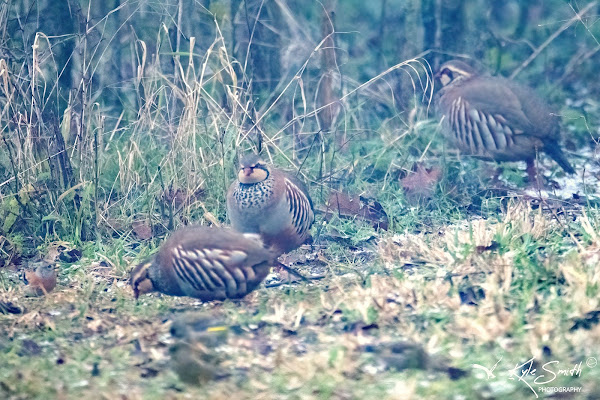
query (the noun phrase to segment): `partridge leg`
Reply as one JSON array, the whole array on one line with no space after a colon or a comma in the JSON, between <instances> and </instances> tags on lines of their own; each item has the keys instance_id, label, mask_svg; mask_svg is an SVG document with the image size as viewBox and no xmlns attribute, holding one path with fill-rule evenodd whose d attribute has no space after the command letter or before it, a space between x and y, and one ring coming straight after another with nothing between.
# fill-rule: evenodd
<instances>
[{"instance_id":1,"label":"partridge leg","mask_svg":"<svg viewBox=\"0 0 600 400\"><path fill-rule=\"evenodd\" d=\"M309 282L309 279L304 276L299 272L291 268L280 262L277 262L277 265L273 268L278 269L285 271L290 275L294 275L299 278L303 281L305 282Z\"/></svg>"},{"instance_id":2,"label":"partridge leg","mask_svg":"<svg viewBox=\"0 0 600 400\"><path fill-rule=\"evenodd\" d=\"M539 187L537 179L537 173L535 165L534 159L531 159L527 160L527 171L529 183L529 185L540 188Z\"/></svg>"}]
</instances>

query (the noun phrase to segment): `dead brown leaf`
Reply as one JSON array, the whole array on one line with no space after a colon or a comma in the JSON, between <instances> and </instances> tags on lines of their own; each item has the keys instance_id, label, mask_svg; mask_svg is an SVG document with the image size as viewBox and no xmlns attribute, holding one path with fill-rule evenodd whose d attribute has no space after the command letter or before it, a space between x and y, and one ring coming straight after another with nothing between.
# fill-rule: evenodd
<instances>
[{"instance_id":1,"label":"dead brown leaf","mask_svg":"<svg viewBox=\"0 0 600 400\"><path fill-rule=\"evenodd\" d=\"M186 189L169 187L169 188L164 190L161 196L162 201L175 207L175 209L179 209L180 207L192 204L194 201L199 200L205 197L206 195L204 188L199 188L195 191L191 191Z\"/></svg>"},{"instance_id":2,"label":"dead brown leaf","mask_svg":"<svg viewBox=\"0 0 600 400\"><path fill-rule=\"evenodd\" d=\"M438 167L427 168L421 164L416 164L416 170L400 180L404 190L407 201L414 205L421 204L431 199L435 193L436 185L440 180L442 173L441 169Z\"/></svg>"},{"instance_id":3,"label":"dead brown leaf","mask_svg":"<svg viewBox=\"0 0 600 400\"><path fill-rule=\"evenodd\" d=\"M387 230L388 226L388 217L385 211L379 202L371 198L364 197L359 195L342 192L332 192L329 197L325 209L317 209L325 214L325 219L328 220L335 214L342 218L352 219L356 218L369 223L375 228L379 228Z\"/></svg>"},{"instance_id":4,"label":"dead brown leaf","mask_svg":"<svg viewBox=\"0 0 600 400\"><path fill-rule=\"evenodd\" d=\"M152 227L144 220L136 220L132 222L132 227L133 231L138 238L144 240L145 240L149 239L153 237L152 231Z\"/></svg>"}]
</instances>

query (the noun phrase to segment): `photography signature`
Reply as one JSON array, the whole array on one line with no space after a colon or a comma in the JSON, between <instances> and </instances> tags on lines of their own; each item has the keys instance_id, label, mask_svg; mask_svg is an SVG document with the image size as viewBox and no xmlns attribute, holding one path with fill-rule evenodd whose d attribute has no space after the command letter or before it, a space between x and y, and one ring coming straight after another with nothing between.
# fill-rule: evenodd
<instances>
[{"instance_id":1,"label":"photography signature","mask_svg":"<svg viewBox=\"0 0 600 400\"><path fill-rule=\"evenodd\" d=\"M560 366L560 362L556 360L547 362L536 369L535 356L523 363L517 363L514 368L508 370L509 375L508 379L524 383L534 394L538 398L536 388L552 383L560 376L581 376L583 368L593 368L597 366L598 362L596 358L592 357L587 358L584 365L583 361L572 365L566 368ZM473 364L473 368L481 370L485 372L488 380L496 378L495 372L499 364L502 360L502 356L491 368L477 364Z\"/></svg>"}]
</instances>

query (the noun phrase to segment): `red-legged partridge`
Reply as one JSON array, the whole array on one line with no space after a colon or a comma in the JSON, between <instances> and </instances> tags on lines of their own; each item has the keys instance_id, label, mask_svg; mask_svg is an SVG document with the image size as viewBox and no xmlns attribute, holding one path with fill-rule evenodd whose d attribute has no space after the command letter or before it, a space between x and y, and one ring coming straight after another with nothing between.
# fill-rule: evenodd
<instances>
[{"instance_id":1,"label":"red-legged partridge","mask_svg":"<svg viewBox=\"0 0 600 400\"><path fill-rule=\"evenodd\" d=\"M499 161L526 161L530 180L535 178L534 160L536 156L536 151L543 151L553 158L570 175L574 170L560 147L560 130L558 118L531 88L516 83L506 78L481 75L471 66L461 61L453 60L442 65L436 76L443 86L438 95L437 104L438 110L443 116L443 129L446 136L450 138L461 152L484 159Z\"/></svg>"},{"instance_id":2,"label":"red-legged partridge","mask_svg":"<svg viewBox=\"0 0 600 400\"><path fill-rule=\"evenodd\" d=\"M174 233L161 247L158 253L134 268L131 274L131 283L136 298L141 294L155 291L174 296L189 296L205 301L241 298L256 288L268 274L278 255L271 250L264 247L261 238L257 235L240 233L227 228L205 227L198 226L184 228Z\"/></svg>"},{"instance_id":3,"label":"red-legged partridge","mask_svg":"<svg viewBox=\"0 0 600 400\"><path fill-rule=\"evenodd\" d=\"M234 229L243 232L260 234L268 247L272 246L277 253L282 254L295 249L305 242L310 237L310 229L314 221L314 213L312 203L306 186L297 178L280 170L267 165L260 157L254 154L250 154L241 159L238 180L231 185L227 197L227 209L229 218Z\"/></svg>"}]
</instances>

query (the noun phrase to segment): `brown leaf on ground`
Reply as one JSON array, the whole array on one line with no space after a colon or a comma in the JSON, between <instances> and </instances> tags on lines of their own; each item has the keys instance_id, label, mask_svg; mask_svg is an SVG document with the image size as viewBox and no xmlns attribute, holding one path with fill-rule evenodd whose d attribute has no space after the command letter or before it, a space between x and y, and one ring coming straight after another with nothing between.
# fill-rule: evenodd
<instances>
[{"instance_id":1,"label":"brown leaf on ground","mask_svg":"<svg viewBox=\"0 0 600 400\"><path fill-rule=\"evenodd\" d=\"M87 323L86 327L91 331L96 333L100 333L104 331L106 327L106 324L104 320L100 319L92 319L94 318L88 316L88 318L93 318Z\"/></svg>"},{"instance_id":2,"label":"brown leaf on ground","mask_svg":"<svg viewBox=\"0 0 600 400\"><path fill-rule=\"evenodd\" d=\"M50 262L54 262L59 259L60 255L66 251L70 251L74 249L71 243L64 241L54 241L48 245L46 251L44 256L43 254L43 260Z\"/></svg>"},{"instance_id":3,"label":"brown leaf on ground","mask_svg":"<svg viewBox=\"0 0 600 400\"><path fill-rule=\"evenodd\" d=\"M332 192L326 204L327 206L325 210L321 210L317 209L325 214L325 219L328 220L335 214L342 218L352 219L356 218L369 223L375 228L379 228L387 230L388 226L388 216L380 203L373 199L354 194L339 192Z\"/></svg>"},{"instance_id":4,"label":"brown leaf on ground","mask_svg":"<svg viewBox=\"0 0 600 400\"><path fill-rule=\"evenodd\" d=\"M145 240L149 239L153 237L152 231L152 227L144 220L137 220L132 222L132 227L133 231L138 238L144 240Z\"/></svg>"},{"instance_id":5,"label":"brown leaf on ground","mask_svg":"<svg viewBox=\"0 0 600 400\"><path fill-rule=\"evenodd\" d=\"M416 170L400 180L403 187L406 198L409 203L416 205L426 202L432 198L435 192L437 184L440 180L442 173L441 169L437 167L427 168L420 164L416 164Z\"/></svg>"},{"instance_id":6,"label":"brown leaf on ground","mask_svg":"<svg viewBox=\"0 0 600 400\"><path fill-rule=\"evenodd\" d=\"M171 187L164 190L161 195L161 200L167 204L172 204L176 210L183 206L192 204L194 201L199 200L205 197L206 195L204 188L199 188L193 192L189 190L181 188L175 188Z\"/></svg>"}]
</instances>

